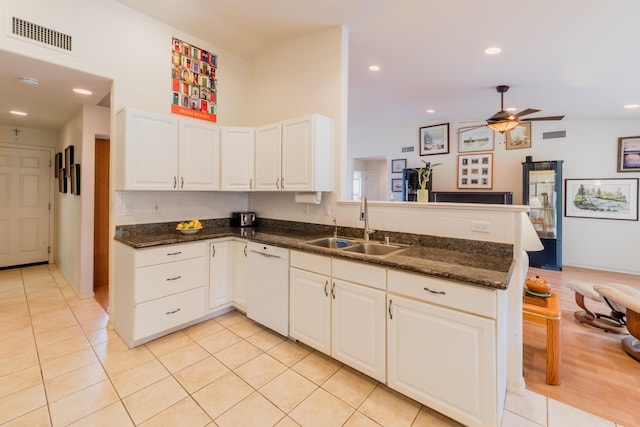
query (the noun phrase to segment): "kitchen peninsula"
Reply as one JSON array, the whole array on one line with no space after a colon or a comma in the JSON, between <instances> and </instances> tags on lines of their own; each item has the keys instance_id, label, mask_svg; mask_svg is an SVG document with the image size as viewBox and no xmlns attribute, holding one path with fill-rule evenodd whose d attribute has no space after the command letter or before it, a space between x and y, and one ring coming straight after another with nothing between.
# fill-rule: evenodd
<instances>
[{"instance_id":1,"label":"kitchen peninsula","mask_svg":"<svg viewBox=\"0 0 640 427\"><path fill-rule=\"evenodd\" d=\"M204 229L196 235L181 235L175 229L176 223L127 225L116 228L115 262L118 267L113 293L113 317L115 329L130 346L138 345L165 334L235 308L246 311L246 271L253 268L246 260L246 243L252 242L284 248L290 252L288 295L290 336L467 425L487 426L498 425L503 410L507 374L507 291L517 265L512 244L384 231L377 231L370 239L400 245L402 249L387 256L368 255L308 244L312 240L333 235L333 227L299 222L263 219L257 228L230 227L228 219L203 220ZM363 232L359 228L340 227L339 236L357 240Z\"/></svg>"}]
</instances>

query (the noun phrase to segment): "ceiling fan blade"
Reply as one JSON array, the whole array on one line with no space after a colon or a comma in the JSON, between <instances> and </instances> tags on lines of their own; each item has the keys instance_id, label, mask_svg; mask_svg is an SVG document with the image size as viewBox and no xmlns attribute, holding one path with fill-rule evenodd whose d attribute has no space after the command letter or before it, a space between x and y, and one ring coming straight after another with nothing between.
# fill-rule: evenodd
<instances>
[{"instance_id":1,"label":"ceiling fan blade","mask_svg":"<svg viewBox=\"0 0 640 427\"><path fill-rule=\"evenodd\" d=\"M525 115L532 114L540 111L541 110L528 108L529 109L522 110L522 111L515 114L514 117L517 118L521 117Z\"/></svg>"},{"instance_id":2,"label":"ceiling fan blade","mask_svg":"<svg viewBox=\"0 0 640 427\"><path fill-rule=\"evenodd\" d=\"M466 127L458 128L457 133L459 134L463 133L476 129L480 128L485 126L485 124L481 124L481 125L470 126Z\"/></svg>"},{"instance_id":3,"label":"ceiling fan blade","mask_svg":"<svg viewBox=\"0 0 640 427\"><path fill-rule=\"evenodd\" d=\"M528 118L521 120L521 122L540 121L554 121L561 120L564 118L564 114L560 116L552 116L542 117L532 118Z\"/></svg>"}]
</instances>

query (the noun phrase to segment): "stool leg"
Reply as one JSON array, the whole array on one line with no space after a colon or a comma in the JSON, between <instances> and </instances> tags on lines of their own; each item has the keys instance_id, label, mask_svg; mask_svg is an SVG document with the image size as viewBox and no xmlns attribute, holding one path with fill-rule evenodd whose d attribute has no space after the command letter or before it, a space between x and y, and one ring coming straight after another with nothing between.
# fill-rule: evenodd
<instances>
[{"instance_id":1,"label":"stool leg","mask_svg":"<svg viewBox=\"0 0 640 427\"><path fill-rule=\"evenodd\" d=\"M552 385L556 385L560 384L561 349L561 327L559 318L555 320L547 319L547 355L546 378L546 383Z\"/></svg>"}]
</instances>

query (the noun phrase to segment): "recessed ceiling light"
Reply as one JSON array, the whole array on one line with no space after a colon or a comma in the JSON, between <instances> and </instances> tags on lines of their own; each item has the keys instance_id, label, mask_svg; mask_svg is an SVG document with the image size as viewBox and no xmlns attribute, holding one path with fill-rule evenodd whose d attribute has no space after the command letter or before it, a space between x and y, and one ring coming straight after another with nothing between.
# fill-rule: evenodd
<instances>
[{"instance_id":1,"label":"recessed ceiling light","mask_svg":"<svg viewBox=\"0 0 640 427\"><path fill-rule=\"evenodd\" d=\"M426 112L430 114L436 113L435 112L435 110L431 109L427 109Z\"/></svg>"},{"instance_id":2,"label":"recessed ceiling light","mask_svg":"<svg viewBox=\"0 0 640 427\"><path fill-rule=\"evenodd\" d=\"M22 116L26 116L29 115L25 112L16 110L11 110L10 113L14 115Z\"/></svg>"},{"instance_id":3,"label":"recessed ceiling light","mask_svg":"<svg viewBox=\"0 0 640 427\"><path fill-rule=\"evenodd\" d=\"M640 104L628 104L623 107L626 109L633 109L640 108Z\"/></svg>"},{"instance_id":4,"label":"recessed ceiling light","mask_svg":"<svg viewBox=\"0 0 640 427\"><path fill-rule=\"evenodd\" d=\"M370 65L369 68L370 71L380 71L381 67L377 65Z\"/></svg>"},{"instance_id":5,"label":"recessed ceiling light","mask_svg":"<svg viewBox=\"0 0 640 427\"><path fill-rule=\"evenodd\" d=\"M91 91L84 89L79 88L75 88L74 87L73 92L84 95L91 95L92 93Z\"/></svg>"},{"instance_id":6,"label":"recessed ceiling light","mask_svg":"<svg viewBox=\"0 0 640 427\"><path fill-rule=\"evenodd\" d=\"M495 55L501 52L501 48L497 47L489 47L484 50L484 53L488 55Z\"/></svg>"}]
</instances>

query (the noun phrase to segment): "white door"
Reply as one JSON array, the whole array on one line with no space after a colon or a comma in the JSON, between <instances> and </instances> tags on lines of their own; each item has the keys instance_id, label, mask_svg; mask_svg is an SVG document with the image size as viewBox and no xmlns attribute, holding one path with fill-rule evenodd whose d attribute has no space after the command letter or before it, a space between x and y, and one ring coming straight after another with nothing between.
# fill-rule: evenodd
<instances>
[{"instance_id":1,"label":"white door","mask_svg":"<svg viewBox=\"0 0 640 427\"><path fill-rule=\"evenodd\" d=\"M290 272L290 336L299 340L305 344L326 354L330 354L331 348L331 310L330 289L331 285L329 277L291 267Z\"/></svg>"},{"instance_id":2,"label":"white door","mask_svg":"<svg viewBox=\"0 0 640 427\"><path fill-rule=\"evenodd\" d=\"M496 392L495 321L477 316L395 296L390 296L387 325L388 343L388 386L424 404L469 426L489 426L498 424Z\"/></svg>"},{"instance_id":3,"label":"white door","mask_svg":"<svg viewBox=\"0 0 640 427\"><path fill-rule=\"evenodd\" d=\"M209 275L209 298L208 309L212 310L231 303L231 283L229 279L230 275L230 241L219 241L210 244Z\"/></svg>"},{"instance_id":4,"label":"white door","mask_svg":"<svg viewBox=\"0 0 640 427\"><path fill-rule=\"evenodd\" d=\"M262 127L256 129L255 134L255 191L279 191L281 188L280 182L281 176L281 123Z\"/></svg>"},{"instance_id":5,"label":"white door","mask_svg":"<svg viewBox=\"0 0 640 427\"><path fill-rule=\"evenodd\" d=\"M282 129L282 188L286 191L313 191L313 175L314 171L313 158L313 122L311 117L304 117L297 119L293 119L283 122Z\"/></svg>"},{"instance_id":6,"label":"white door","mask_svg":"<svg viewBox=\"0 0 640 427\"><path fill-rule=\"evenodd\" d=\"M232 253L231 255L233 268L232 269L232 300L235 307L245 312L246 312L247 285L248 281L248 272L247 241L231 241Z\"/></svg>"},{"instance_id":7,"label":"white door","mask_svg":"<svg viewBox=\"0 0 640 427\"><path fill-rule=\"evenodd\" d=\"M337 359L381 382L386 382L386 338L385 333L386 319L385 314L386 300L384 291L334 279L331 290L332 298L332 356Z\"/></svg>"},{"instance_id":8,"label":"white door","mask_svg":"<svg viewBox=\"0 0 640 427\"><path fill-rule=\"evenodd\" d=\"M179 125L179 172L180 176L178 186L180 190L199 190L210 191L219 189L220 161L220 152L219 129L211 124L193 120L181 119Z\"/></svg>"},{"instance_id":9,"label":"white door","mask_svg":"<svg viewBox=\"0 0 640 427\"><path fill-rule=\"evenodd\" d=\"M0 152L0 267L3 267L48 261L49 235L49 213L50 169L51 153L46 150L11 148L1 147Z\"/></svg>"},{"instance_id":10,"label":"white door","mask_svg":"<svg viewBox=\"0 0 640 427\"><path fill-rule=\"evenodd\" d=\"M226 191L246 191L253 190L254 152L254 132L253 128L239 127L223 127L221 130L220 140L221 148L220 181L221 190Z\"/></svg>"}]
</instances>

